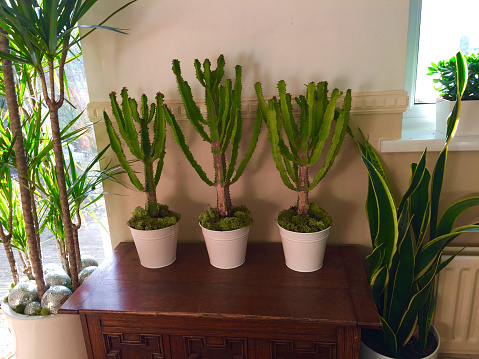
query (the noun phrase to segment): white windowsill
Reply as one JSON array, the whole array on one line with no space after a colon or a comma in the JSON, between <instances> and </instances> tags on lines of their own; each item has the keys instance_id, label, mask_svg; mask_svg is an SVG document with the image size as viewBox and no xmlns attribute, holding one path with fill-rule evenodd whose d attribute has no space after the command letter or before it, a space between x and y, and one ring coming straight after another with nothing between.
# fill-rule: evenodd
<instances>
[{"instance_id":1,"label":"white windowsill","mask_svg":"<svg viewBox=\"0 0 479 359\"><path fill-rule=\"evenodd\" d=\"M436 131L435 116L435 104L426 104L422 105L414 105L404 113L403 119L401 139L383 139L380 143L380 152L423 152L426 148L430 151L441 151L444 145L445 139L444 133ZM455 136L449 145L449 151L479 151L479 136Z\"/></svg>"}]
</instances>

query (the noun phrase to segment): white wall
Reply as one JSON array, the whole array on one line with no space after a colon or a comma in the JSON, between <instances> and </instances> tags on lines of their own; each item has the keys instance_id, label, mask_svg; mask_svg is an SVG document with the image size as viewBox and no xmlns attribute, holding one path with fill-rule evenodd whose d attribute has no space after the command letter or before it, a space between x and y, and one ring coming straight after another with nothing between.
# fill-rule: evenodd
<instances>
[{"instance_id":1,"label":"white wall","mask_svg":"<svg viewBox=\"0 0 479 359\"><path fill-rule=\"evenodd\" d=\"M145 93L152 99L157 90L163 92L167 100L175 102L179 97L171 67L172 58L180 59L184 75L191 85L197 98L203 97L194 75L193 59L209 58L214 62L219 54L225 54L228 76L232 75L235 64L243 65L243 97L254 97L253 83L261 80L265 94L276 94L275 86L278 80L285 79L291 93L303 93L305 82L326 80L343 90L351 88L353 93L374 91L380 94L388 90L403 90L404 84L409 1L385 0L180 0L140 0L109 21L108 25L128 29L129 36L106 31L97 31L83 42L85 65L92 109L106 107L109 93L128 86L132 97ZM350 138L346 138L344 145L332 169L311 195L311 199L330 212L335 222L331 230L330 243L352 243L370 247L364 204L367 190L367 175L357 149ZM249 205L256 220L250 235L251 240L279 241L274 217L279 210L294 204L296 195L284 187L271 159L264 127L257 150L243 177L232 188L233 203ZM201 240L201 234L195 219L201 211L215 205L215 191L202 182L177 148L169 132L165 168L158 190L159 199L183 214L180 224L180 240ZM479 166L470 166L479 159L475 153L451 153L443 196L447 203L454 199L462 198L478 191ZM144 194L108 184L105 189L123 196L107 196L107 208L113 245L131 238L125 223L133 207L144 204ZM352 123L370 134L372 143L377 144L380 138L395 138L400 133L402 113L383 111L379 102L370 114L353 113ZM408 182L409 163L419 159L420 153L383 155L397 194L404 192ZM181 122L193 151L205 168L211 167L210 149L194 132L186 120ZM125 0L100 0L84 23L98 23ZM102 123L96 125L98 148L109 142ZM437 153L429 154L429 167L433 166ZM246 119L246 127L251 126L251 121ZM249 139L250 131L246 129L245 136Z\"/></svg>"}]
</instances>

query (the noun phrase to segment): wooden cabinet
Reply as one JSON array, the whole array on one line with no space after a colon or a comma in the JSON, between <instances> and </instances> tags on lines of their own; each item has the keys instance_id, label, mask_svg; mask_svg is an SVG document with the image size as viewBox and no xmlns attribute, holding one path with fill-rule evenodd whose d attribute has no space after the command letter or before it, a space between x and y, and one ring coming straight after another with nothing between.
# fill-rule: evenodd
<instances>
[{"instance_id":1,"label":"wooden cabinet","mask_svg":"<svg viewBox=\"0 0 479 359\"><path fill-rule=\"evenodd\" d=\"M131 359L241 359L295 359L358 358L361 328L379 328L380 322L357 250L349 246L327 246L323 268L313 273L297 273L285 267L281 243L249 243L245 263L239 268L228 270L217 269L210 266L204 243L179 243L176 263L161 269L148 269L141 266L133 242L122 243L115 249L113 257L102 264L62 307L61 313L80 313L89 358Z\"/></svg>"}]
</instances>

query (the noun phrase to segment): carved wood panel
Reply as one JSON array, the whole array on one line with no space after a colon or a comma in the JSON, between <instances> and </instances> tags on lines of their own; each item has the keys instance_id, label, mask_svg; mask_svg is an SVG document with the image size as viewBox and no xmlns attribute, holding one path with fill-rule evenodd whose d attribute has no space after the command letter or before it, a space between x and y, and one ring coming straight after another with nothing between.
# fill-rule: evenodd
<instances>
[{"instance_id":1,"label":"carved wood panel","mask_svg":"<svg viewBox=\"0 0 479 359\"><path fill-rule=\"evenodd\" d=\"M191 359L247 359L247 338L231 338L211 336L195 336L193 337L184 337L185 348L186 354L186 358Z\"/></svg>"},{"instance_id":2,"label":"carved wood panel","mask_svg":"<svg viewBox=\"0 0 479 359\"><path fill-rule=\"evenodd\" d=\"M332 343L327 343L307 341L270 341L271 351L271 359L329 359L336 358L336 344Z\"/></svg>"},{"instance_id":3,"label":"carved wood panel","mask_svg":"<svg viewBox=\"0 0 479 359\"><path fill-rule=\"evenodd\" d=\"M131 333L103 333L106 352L106 358L109 359L137 358L138 359L165 359L163 341L162 335Z\"/></svg>"}]
</instances>

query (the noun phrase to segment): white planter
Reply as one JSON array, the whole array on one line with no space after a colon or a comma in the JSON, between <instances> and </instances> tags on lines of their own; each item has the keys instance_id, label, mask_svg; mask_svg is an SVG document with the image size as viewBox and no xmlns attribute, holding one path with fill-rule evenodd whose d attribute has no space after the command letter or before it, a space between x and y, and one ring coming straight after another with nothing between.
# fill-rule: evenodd
<instances>
[{"instance_id":1,"label":"white planter","mask_svg":"<svg viewBox=\"0 0 479 359\"><path fill-rule=\"evenodd\" d=\"M470 100L468 101L461 101L461 108L460 119L455 136L466 136L479 135L479 100ZM444 134L446 133L447 125L447 118L452 111L456 101L452 101L441 99L436 100L436 130Z\"/></svg>"},{"instance_id":2,"label":"white planter","mask_svg":"<svg viewBox=\"0 0 479 359\"><path fill-rule=\"evenodd\" d=\"M147 268L161 268L172 264L176 259L176 254L178 231L178 222L175 225L157 230L139 230L130 228L140 260L141 265Z\"/></svg>"},{"instance_id":3,"label":"white planter","mask_svg":"<svg viewBox=\"0 0 479 359\"><path fill-rule=\"evenodd\" d=\"M362 342L361 341L360 358L361 359L393 359L393 358L378 353L370 348ZM437 341L438 345L435 351L431 354L423 358L424 359L437 359L438 357L440 345L440 337L435 327L431 326L434 335Z\"/></svg>"},{"instance_id":4,"label":"white planter","mask_svg":"<svg viewBox=\"0 0 479 359\"><path fill-rule=\"evenodd\" d=\"M20 359L86 359L87 354L83 337L82 329L79 315L69 314L60 314L45 316L28 316L15 313L6 303L2 303L2 310L8 326L12 334L13 338L15 358Z\"/></svg>"},{"instance_id":5,"label":"white planter","mask_svg":"<svg viewBox=\"0 0 479 359\"><path fill-rule=\"evenodd\" d=\"M326 248L327 239L329 235L329 227L322 231L310 233L303 233L290 231L283 228L278 224L282 241L284 255L287 267L295 271L302 272L312 272L321 268L323 264L324 253Z\"/></svg>"},{"instance_id":6,"label":"white planter","mask_svg":"<svg viewBox=\"0 0 479 359\"><path fill-rule=\"evenodd\" d=\"M205 241L211 265L217 268L224 269L231 269L241 266L245 261L246 250L249 231L249 226L230 231L217 231L206 229L200 225Z\"/></svg>"}]
</instances>

